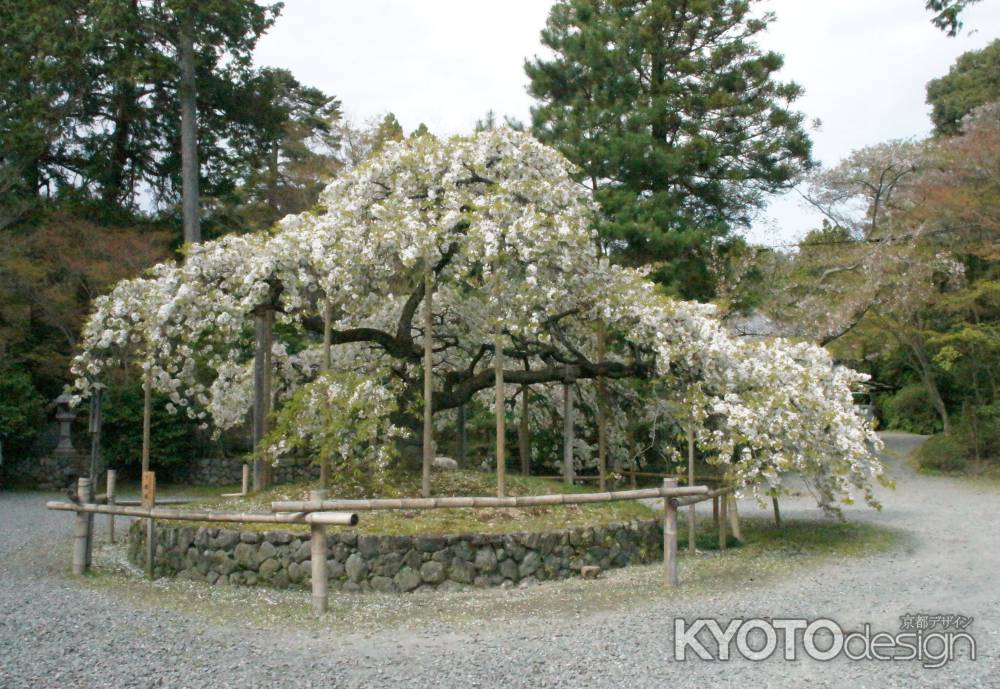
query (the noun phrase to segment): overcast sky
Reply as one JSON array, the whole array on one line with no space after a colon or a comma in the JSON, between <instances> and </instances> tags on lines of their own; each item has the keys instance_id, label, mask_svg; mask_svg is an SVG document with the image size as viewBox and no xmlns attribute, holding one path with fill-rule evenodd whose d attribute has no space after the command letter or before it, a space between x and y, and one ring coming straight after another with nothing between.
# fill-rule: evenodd
<instances>
[{"instance_id":1,"label":"overcast sky","mask_svg":"<svg viewBox=\"0 0 1000 689\"><path fill-rule=\"evenodd\" d=\"M286 0L283 14L257 47L257 63L288 68L302 81L340 97L349 116L361 120L393 111L407 132L423 122L436 134L465 133L489 109L527 120L531 103L522 66L525 58L542 53L539 38L551 1L539 0ZM923 0L766 0L761 4L778 15L761 43L786 56L781 78L802 84L807 94L797 103L809 120L820 119L823 126L813 133L816 158L829 166L854 149L889 139L925 136L931 128L924 99L925 82L944 73L962 52L983 47L995 37L1000 23L1000 1L986 0L966 12L964 34L952 39L932 26ZM773 200L748 234L752 240L769 244L793 241L819 222L794 193Z\"/></svg>"}]
</instances>

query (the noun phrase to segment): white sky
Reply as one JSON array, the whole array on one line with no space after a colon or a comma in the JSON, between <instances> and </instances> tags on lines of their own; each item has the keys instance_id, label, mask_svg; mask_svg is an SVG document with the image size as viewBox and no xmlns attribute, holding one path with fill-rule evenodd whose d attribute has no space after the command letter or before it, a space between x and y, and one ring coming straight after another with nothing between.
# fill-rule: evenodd
<instances>
[{"instance_id":1,"label":"white sky","mask_svg":"<svg viewBox=\"0 0 1000 689\"><path fill-rule=\"evenodd\" d=\"M408 132L423 122L436 134L465 133L490 109L528 121L531 103L522 66L525 58L542 52L538 37L552 2L541 0L286 0L284 11L268 35L258 43L257 63L288 68L303 82L339 96L349 116L360 121L392 110ZM797 105L809 120L820 118L823 127L813 133L815 157L829 166L856 148L894 138L921 137L931 131L924 91L926 81L945 73L960 53L983 47L993 39L1000 24L1000 1L986 0L966 11L964 34L952 39L932 26L923 0L763 0L762 6L778 14L761 44L786 56L781 78L799 82L807 92ZM820 221L793 193L774 200L748 233L751 240L770 244L793 241Z\"/></svg>"}]
</instances>

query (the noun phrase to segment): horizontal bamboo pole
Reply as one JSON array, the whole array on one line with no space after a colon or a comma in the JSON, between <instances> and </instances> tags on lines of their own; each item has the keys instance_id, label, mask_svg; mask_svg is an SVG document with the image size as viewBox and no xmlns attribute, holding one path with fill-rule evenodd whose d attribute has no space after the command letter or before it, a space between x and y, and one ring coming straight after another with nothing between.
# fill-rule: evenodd
<instances>
[{"instance_id":1,"label":"horizontal bamboo pole","mask_svg":"<svg viewBox=\"0 0 1000 689\"><path fill-rule=\"evenodd\" d=\"M695 504L704 501L712 499L719 496L733 492L735 488L731 486L709 491L703 494L680 497L676 500L678 506L685 506Z\"/></svg>"},{"instance_id":2,"label":"horizontal bamboo pole","mask_svg":"<svg viewBox=\"0 0 1000 689\"><path fill-rule=\"evenodd\" d=\"M650 472L634 472L634 476L641 478L678 478L679 481L686 484L688 479L687 475ZM723 480L720 476L696 476L694 480L707 483L717 483ZM582 475L578 474L574 476L574 480L579 482L590 481L598 481L600 476ZM554 480L562 480L563 475L537 475L536 478ZM631 476L633 472L624 472Z\"/></svg>"},{"instance_id":3,"label":"horizontal bamboo pole","mask_svg":"<svg viewBox=\"0 0 1000 689\"><path fill-rule=\"evenodd\" d=\"M296 523L353 526L358 523L358 515L350 513L319 511L307 514L303 511L288 513L244 513L179 510L160 508L129 507L118 504L113 505L81 504L57 501L46 502L47 509L88 513L97 513L168 520L251 523Z\"/></svg>"},{"instance_id":4,"label":"horizontal bamboo pole","mask_svg":"<svg viewBox=\"0 0 1000 689\"><path fill-rule=\"evenodd\" d=\"M185 498L161 498L157 497L157 505L177 505L188 504L196 500ZM114 505L137 506L142 504L141 499L120 499L114 497ZM109 500L107 494L102 493L94 497L94 503L99 504L109 504Z\"/></svg>"},{"instance_id":5,"label":"horizontal bamboo pole","mask_svg":"<svg viewBox=\"0 0 1000 689\"><path fill-rule=\"evenodd\" d=\"M273 512L314 512L326 510L387 510L461 508L516 507L597 503L624 500L633 500L666 497L693 496L707 494L709 490L707 486L667 488L661 487L599 493L563 494L508 497L458 497L379 499L340 499L316 501L273 501L271 507Z\"/></svg>"}]
</instances>

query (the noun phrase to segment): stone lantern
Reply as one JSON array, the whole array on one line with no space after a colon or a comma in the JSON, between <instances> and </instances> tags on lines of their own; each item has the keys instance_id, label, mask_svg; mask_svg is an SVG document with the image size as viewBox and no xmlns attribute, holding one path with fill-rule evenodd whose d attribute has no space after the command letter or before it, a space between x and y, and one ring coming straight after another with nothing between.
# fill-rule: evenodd
<instances>
[{"instance_id":1,"label":"stone lantern","mask_svg":"<svg viewBox=\"0 0 1000 689\"><path fill-rule=\"evenodd\" d=\"M53 452L54 455L62 457L76 457L80 455L73 445L71 433L71 426L77 415L77 411L71 406L72 397L64 393L55 399L54 403L56 408L55 418L59 424L58 435L58 443Z\"/></svg>"}]
</instances>

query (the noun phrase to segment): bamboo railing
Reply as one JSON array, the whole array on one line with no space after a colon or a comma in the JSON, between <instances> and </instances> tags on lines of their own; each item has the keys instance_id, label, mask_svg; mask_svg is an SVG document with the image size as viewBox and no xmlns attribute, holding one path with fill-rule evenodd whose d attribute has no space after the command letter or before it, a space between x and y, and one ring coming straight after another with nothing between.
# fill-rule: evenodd
<instances>
[{"instance_id":1,"label":"bamboo railing","mask_svg":"<svg viewBox=\"0 0 1000 689\"><path fill-rule=\"evenodd\" d=\"M271 504L272 512L311 512L333 510L391 510L467 508L508 508L553 505L588 504L624 500L634 500L667 497L683 497L704 495L709 492L708 486L677 487L664 485L663 487L594 493L579 493L526 496L492 497L460 497L373 499L351 499L308 501L276 501Z\"/></svg>"},{"instance_id":2,"label":"bamboo railing","mask_svg":"<svg viewBox=\"0 0 1000 689\"><path fill-rule=\"evenodd\" d=\"M500 497L453 497L352 500L327 500L324 491L311 491L308 501L278 501L271 503L272 513L223 512L155 507L155 494L148 505L137 507L115 503L113 479L109 484L109 504L99 504L95 501L90 480L85 478L78 479L77 502L52 501L45 503L48 509L74 512L76 516L73 550L73 570L75 574L84 574L90 566L94 514L116 515L146 519L149 526L157 520L251 523L309 523L311 532L312 586L313 611L320 615L328 608L328 592L325 526L353 526L359 522L355 511L370 510L435 509L489 507L507 508L549 505L589 504L624 500L663 499L663 527L664 585L670 587L678 586L677 539L677 508L713 499L713 512L718 513L720 552L725 550L726 532L726 505L732 486L713 490L706 486L679 486L677 477L665 478L661 487L595 493ZM147 532L146 569L153 576L153 566L155 529Z\"/></svg>"}]
</instances>

